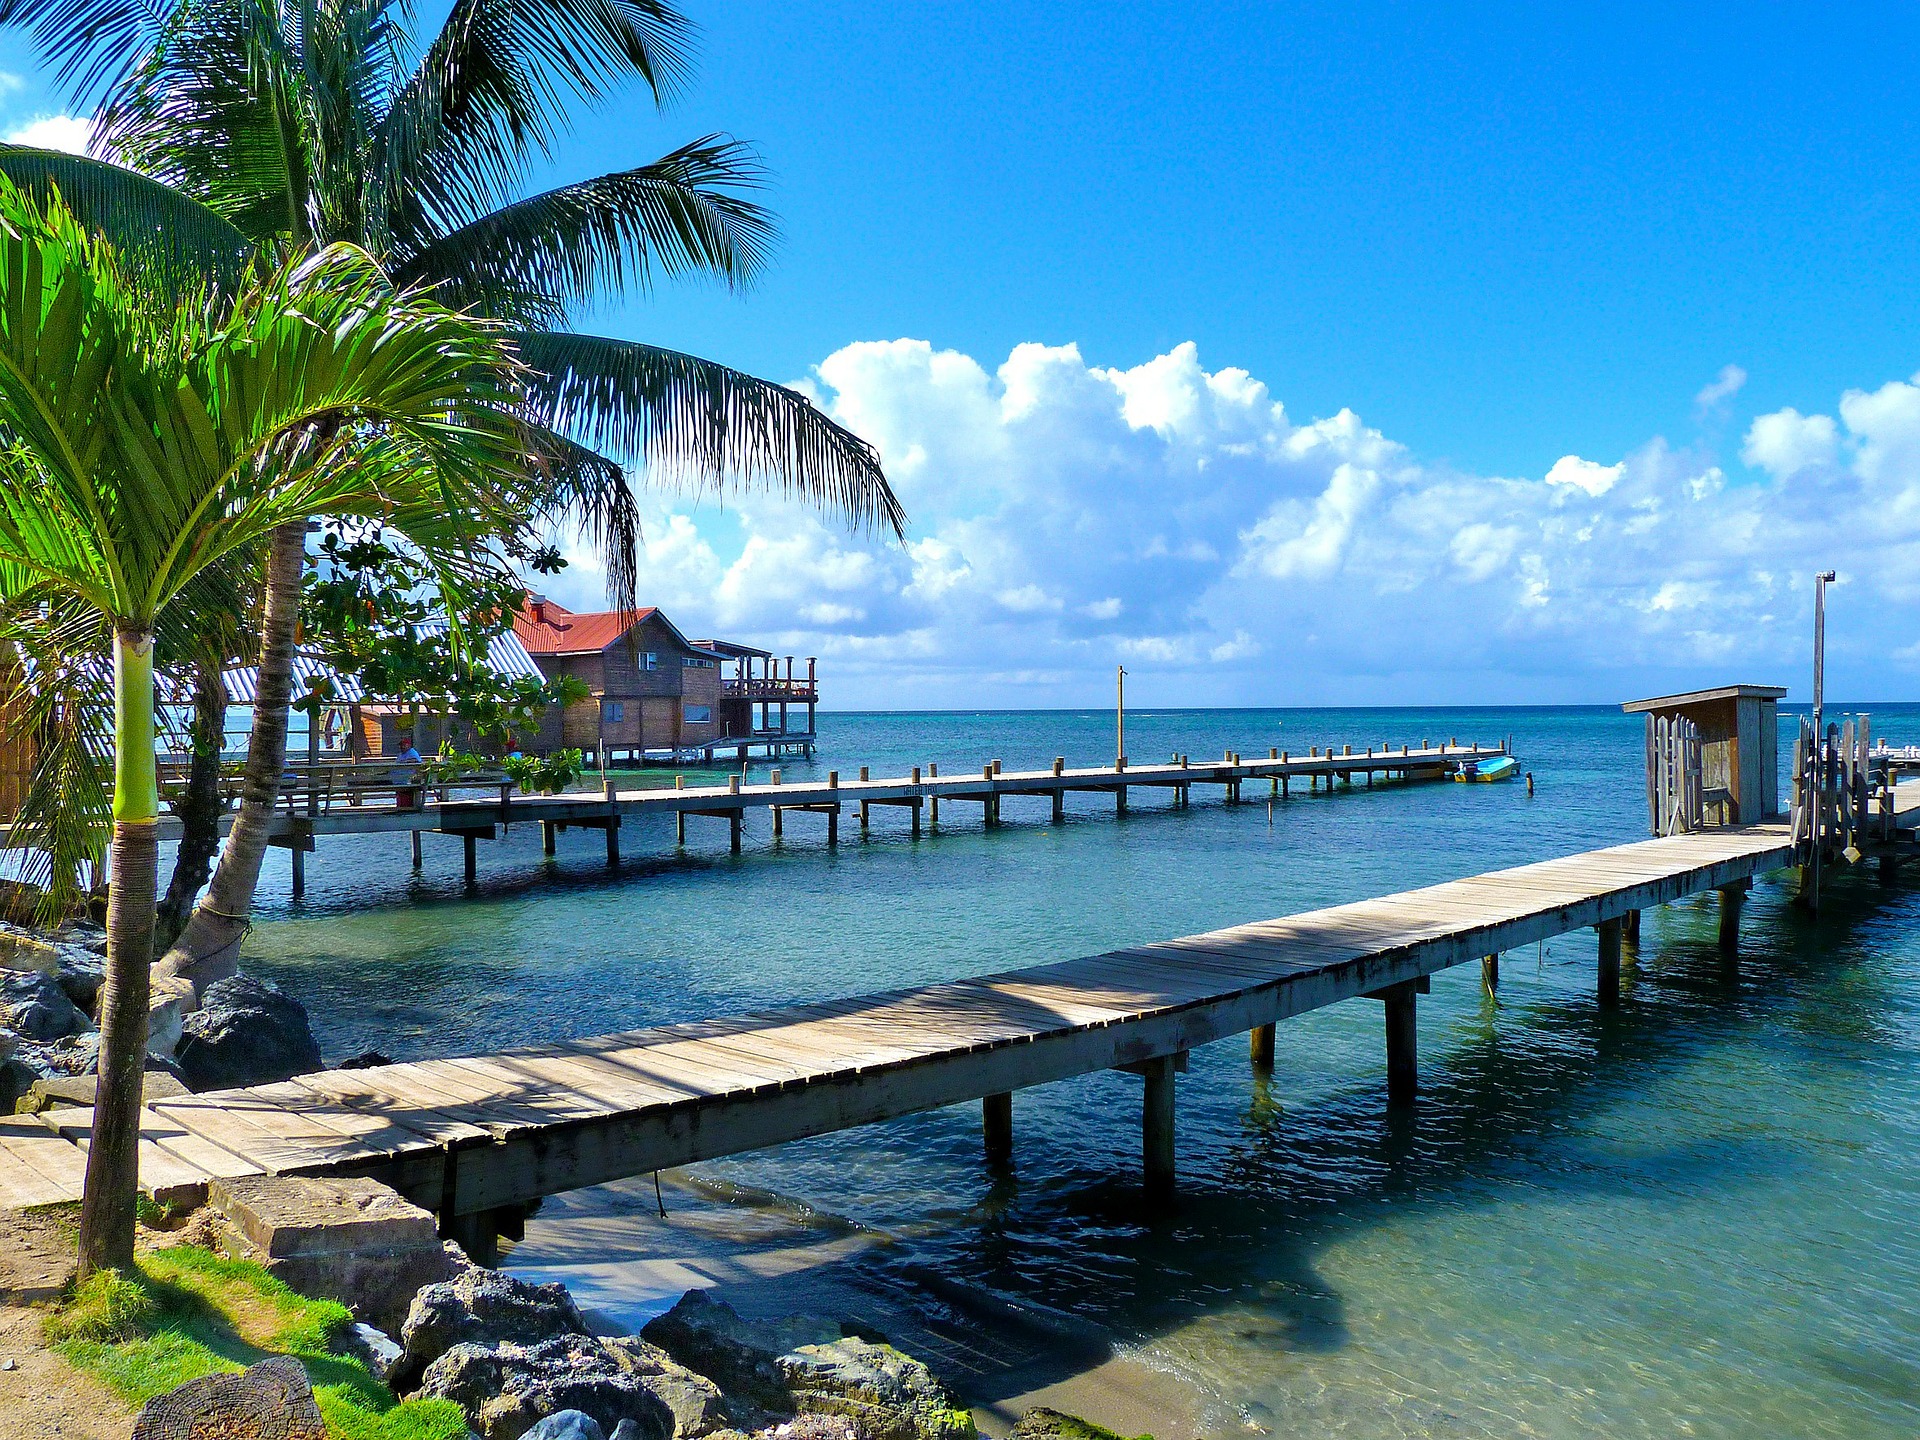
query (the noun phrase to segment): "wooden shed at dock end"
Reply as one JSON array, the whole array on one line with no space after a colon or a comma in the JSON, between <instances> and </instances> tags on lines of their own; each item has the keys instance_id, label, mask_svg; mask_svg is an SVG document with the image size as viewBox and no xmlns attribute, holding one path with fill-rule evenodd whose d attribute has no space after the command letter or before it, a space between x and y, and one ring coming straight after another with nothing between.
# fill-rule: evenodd
<instances>
[{"instance_id":1,"label":"wooden shed at dock end","mask_svg":"<svg viewBox=\"0 0 1920 1440\"><path fill-rule=\"evenodd\" d=\"M1626 702L1623 711L1647 715L1650 732L1656 717L1684 717L1700 731L1702 784L1709 790L1724 789L1733 800L1732 823L1756 823L1779 813L1777 703L1788 691L1783 687L1737 684L1709 689Z\"/></svg>"}]
</instances>

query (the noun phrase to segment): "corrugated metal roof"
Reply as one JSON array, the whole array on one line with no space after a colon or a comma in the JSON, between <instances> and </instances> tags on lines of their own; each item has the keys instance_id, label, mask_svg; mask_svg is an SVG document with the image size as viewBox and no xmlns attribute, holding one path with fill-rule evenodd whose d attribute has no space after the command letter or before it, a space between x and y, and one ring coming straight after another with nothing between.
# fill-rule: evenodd
<instances>
[{"instance_id":1,"label":"corrugated metal roof","mask_svg":"<svg viewBox=\"0 0 1920 1440\"><path fill-rule=\"evenodd\" d=\"M343 703L358 703L370 698L356 677L340 674L314 655L296 654L294 661L294 698L310 693L317 684L328 679L333 680L336 698ZM512 631L491 639L488 648L488 666L494 673L507 677L524 677L539 681L545 678L527 648ZM254 702L257 691L258 667L231 668L224 675L230 703L248 705ZM416 632L424 636L444 633L447 627L443 621L421 623Z\"/></svg>"}]
</instances>

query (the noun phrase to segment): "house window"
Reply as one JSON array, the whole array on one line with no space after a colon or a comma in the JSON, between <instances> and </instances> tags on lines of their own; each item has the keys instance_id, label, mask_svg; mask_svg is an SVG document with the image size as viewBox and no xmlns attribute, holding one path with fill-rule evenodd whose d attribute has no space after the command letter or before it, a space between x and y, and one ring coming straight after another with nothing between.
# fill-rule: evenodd
<instances>
[{"instance_id":1,"label":"house window","mask_svg":"<svg viewBox=\"0 0 1920 1440\"><path fill-rule=\"evenodd\" d=\"M620 701L606 701L603 705L603 720L607 723L620 723L624 721L624 703Z\"/></svg>"},{"instance_id":2,"label":"house window","mask_svg":"<svg viewBox=\"0 0 1920 1440\"><path fill-rule=\"evenodd\" d=\"M683 708L684 722L689 725L710 724L712 717L712 707L708 705L685 704Z\"/></svg>"},{"instance_id":3,"label":"house window","mask_svg":"<svg viewBox=\"0 0 1920 1440\"><path fill-rule=\"evenodd\" d=\"M716 663L713 659L690 657L683 657L683 666L694 668L715 668Z\"/></svg>"},{"instance_id":4,"label":"house window","mask_svg":"<svg viewBox=\"0 0 1920 1440\"><path fill-rule=\"evenodd\" d=\"M645 671L653 671L657 669L658 663L658 656L656 652L645 652L642 667Z\"/></svg>"}]
</instances>

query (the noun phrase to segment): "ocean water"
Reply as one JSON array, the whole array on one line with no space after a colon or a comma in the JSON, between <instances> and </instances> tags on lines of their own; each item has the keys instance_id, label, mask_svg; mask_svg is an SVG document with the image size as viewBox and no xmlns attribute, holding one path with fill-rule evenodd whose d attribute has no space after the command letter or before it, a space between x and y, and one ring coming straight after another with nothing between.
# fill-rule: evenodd
<instances>
[{"instance_id":1,"label":"ocean water","mask_svg":"<svg viewBox=\"0 0 1920 1440\"><path fill-rule=\"evenodd\" d=\"M1497 1004L1469 966L1438 977L1420 1010L1421 1101L1410 1119L1387 1112L1380 1007L1355 1001L1282 1024L1273 1078L1256 1080L1239 1039L1197 1051L1179 1085L1180 1201L1164 1216L1140 1204L1138 1080L1106 1073L1018 1095L1014 1178L983 1167L977 1107L959 1107L697 1167L706 1179L757 1188L892 1240L870 1263L906 1276L934 1274L1081 1317L1206 1395L1217 1432L1391 1436L1914 1436L1920 1417L1920 893L1862 870L1838 878L1817 921L1789 903L1783 876L1760 884L1748 909L1737 976L1721 966L1709 900L1650 911L1617 1015L1595 1008L1593 936L1574 934L1505 958ZM623 830L624 865L609 877L596 832L562 835L557 858L541 857L536 826L480 848L480 890L463 891L457 842L432 835L417 877L400 836L322 840L303 903L288 899L284 856L273 856L245 962L305 1000L330 1057L372 1045L398 1058L473 1052L1036 963L1369 896L1641 836L1640 721L1603 709L1156 711L1127 717L1131 758L1507 735L1537 784L1362 787L1227 808L1200 790L1187 811L1139 789L1121 822L1108 799L1076 797L1057 828L1043 799L1008 799L999 831L983 833L976 806L950 805L938 832L911 841L904 812L879 811L866 841L848 817L832 852L820 817L790 816L782 843L750 819L745 854L729 856L725 822L692 818L684 851L664 821ZM1105 761L1114 753L1111 713L821 715L821 756L787 774L943 768ZM1874 733L1920 742L1920 707L1880 707Z\"/></svg>"}]
</instances>

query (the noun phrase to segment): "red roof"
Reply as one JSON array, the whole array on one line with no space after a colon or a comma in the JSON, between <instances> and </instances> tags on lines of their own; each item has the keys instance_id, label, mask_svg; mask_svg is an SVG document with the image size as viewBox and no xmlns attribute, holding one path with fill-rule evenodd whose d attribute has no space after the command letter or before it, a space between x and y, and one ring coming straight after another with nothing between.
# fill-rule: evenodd
<instances>
[{"instance_id":1,"label":"red roof","mask_svg":"<svg viewBox=\"0 0 1920 1440\"><path fill-rule=\"evenodd\" d=\"M621 638L631 626L644 621L656 613L653 607L641 608L625 619L617 612L573 613L550 600L529 601L514 617L512 629L529 651L536 655L563 655L601 652Z\"/></svg>"}]
</instances>

